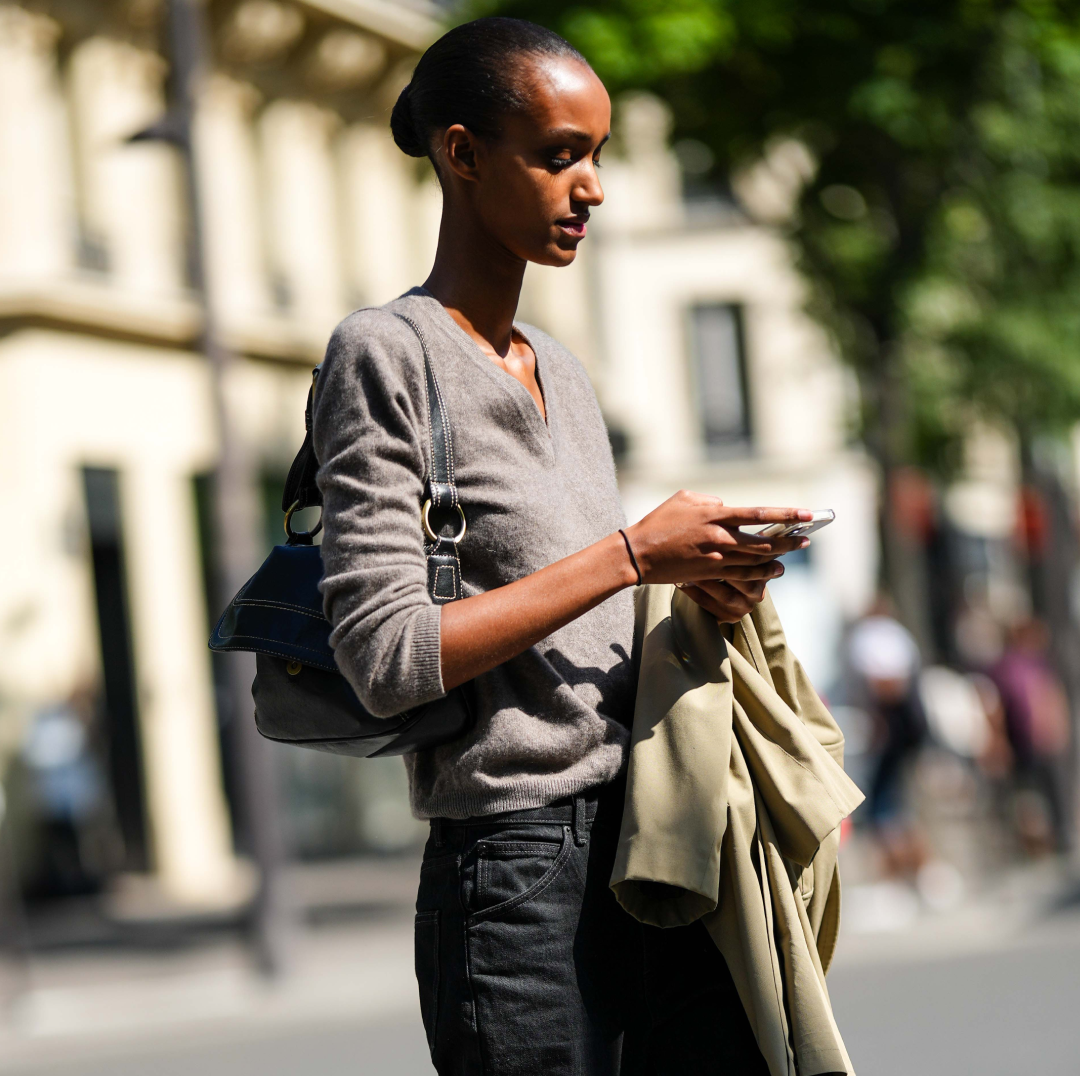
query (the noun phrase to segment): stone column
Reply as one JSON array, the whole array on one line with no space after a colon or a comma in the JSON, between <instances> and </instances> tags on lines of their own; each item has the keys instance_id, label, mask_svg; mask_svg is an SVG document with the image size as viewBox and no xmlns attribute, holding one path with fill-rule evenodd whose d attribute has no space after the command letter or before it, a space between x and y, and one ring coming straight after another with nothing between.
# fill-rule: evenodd
<instances>
[{"instance_id":1,"label":"stone column","mask_svg":"<svg viewBox=\"0 0 1080 1076\"><path fill-rule=\"evenodd\" d=\"M272 266L287 310L315 334L327 334L347 310L341 270L339 195L332 142L339 121L334 114L307 102L280 100L269 106L261 120L267 206L267 233L270 237Z\"/></svg>"},{"instance_id":2,"label":"stone column","mask_svg":"<svg viewBox=\"0 0 1080 1076\"><path fill-rule=\"evenodd\" d=\"M413 254L411 196L415 183L415 164L396 147L388 130L369 124L356 124L345 132L340 142L346 246L345 263L355 301L366 304L381 304L395 297L424 278L416 277Z\"/></svg>"},{"instance_id":3,"label":"stone column","mask_svg":"<svg viewBox=\"0 0 1080 1076\"><path fill-rule=\"evenodd\" d=\"M78 469L89 462L119 471L120 499L150 850L157 886L171 904L223 907L243 898L249 877L238 868L233 853L219 756L195 502L191 475L207 470L217 451L205 361L193 355L52 330L23 329L0 340L0 446L19 466L0 476L0 490L20 509L20 526L0 535L0 556L6 554L0 584L0 702L19 697L34 705L61 697L100 670L89 555L81 534L84 505ZM11 724L0 729L0 755L13 730Z\"/></svg>"},{"instance_id":4,"label":"stone column","mask_svg":"<svg viewBox=\"0 0 1080 1076\"><path fill-rule=\"evenodd\" d=\"M11 5L0 6L0 277L17 278L23 284L35 279L55 277L72 268L75 231L67 119L58 77L55 49L61 28L54 20Z\"/></svg>"},{"instance_id":5,"label":"stone column","mask_svg":"<svg viewBox=\"0 0 1080 1076\"><path fill-rule=\"evenodd\" d=\"M123 475L129 575L148 809L154 864L163 892L180 903L211 906L227 904L240 895L238 870L232 853L229 823L223 792L214 711L192 493L189 474L151 456L136 463Z\"/></svg>"},{"instance_id":6,"label":"stone column","mask_svg":"<svg viewBox=\"0 0 1080 1076\"><path fill-rule=\"evenodd\" d=\"M118 286L133 292L157 296L175 294L184 284L184 254L180 164L172 147L156 143L125 144L126 137L160 118L165 108L163 89L165 63L158 55L122 42L97 36L82 43L73 52L70 67L71 106L74 114L82 217L88 236L103 247L107 269Z\"/></svg>"},{"instance_id":7,"label":"stone column","mask_svg":"<svg viewBox=\"0 0 1080 1076\"><path fill-rule=\"evenodd\" d=\"M204 100L200 104L194 135L198 143L197 160L201 168L200 187L203 200L204 238L207 249L209 294L219 316L227 325L269 313L271 306L263 238L258 150L252 116L260 100L254 87L217 74L209 80Z\"/></svg>"}]
</instances>

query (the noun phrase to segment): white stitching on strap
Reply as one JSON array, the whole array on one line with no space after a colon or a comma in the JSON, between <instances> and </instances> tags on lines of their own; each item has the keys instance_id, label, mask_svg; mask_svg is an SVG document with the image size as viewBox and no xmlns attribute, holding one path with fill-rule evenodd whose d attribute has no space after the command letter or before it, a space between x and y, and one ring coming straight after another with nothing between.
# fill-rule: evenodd
<instances>
[{"instance_id":1,"label":"white stitching on strap","mask_svg":"<svg viewBox=\"0 0 1080 1076\"><path fill-rule=\"evenodd\" d=\"M459 499L456 484L456 470L451 431L448 412L439 382L432 367L425 337L421 329L415 321L406 315L395 312L395 316L406 322L415 333L421 345L425 361L424 391L428 414L429 442L431 453L431 464L433 503L436 508L441 508L441 494L434 476L435 451L433 426L430 420L430 403L427 399L427 382L429 374L437 396L442 424L443 438L447 461L447 475L451 499L451 506L459 507Z\"/></svg>"},{"instance_id":2,"label":"white stitching on strap","mask_svg":"<svg viewBox=\"0 0 1080 1076\"><path fill-rule=\"evenodd\" d=\"M432 368L431 377L439 401L443 435L448 467L448 478L451 485L452 504L456 504L455 473L451 431L445 401L438 381ZM430 367L430 357L423 332L418 325L408 319L420 341L429 369Z\"/></svg>"},{"instance_id":3,"label":"white stitching on strap","mask_svg":"<svg viewBox=\"0 0 1080 1076\"><path fill-rule=\"evenodd\" d=\"M442 565L435 568L435 588L436 595L439 595L440 585L440 573L450 571L453 577L453 567ZM453 585L453 578L451 589L456 592L456 586Z\"/></svg>"},{"instance_id":4,"label":"white stitching on strap","mask_svg":"<svg viewBox=\"0 0 1080 1076\"><path fill-rule=\"evenodd\" d=\"M414 321L406 315L395 312L396 316L409 325L417 336L422 348L425 362L424 376L422 380L425 400L425 418L427 422L429 435L429 445L431 456L432 478L434 478L434 456L435 452L433 428L430 419L430 401L428 400L427 373L430 363L426 345L422 333ZM434 480L432 484L435 507L440 507L439 500L439 493Z\"/></svg>"}]
</instances>

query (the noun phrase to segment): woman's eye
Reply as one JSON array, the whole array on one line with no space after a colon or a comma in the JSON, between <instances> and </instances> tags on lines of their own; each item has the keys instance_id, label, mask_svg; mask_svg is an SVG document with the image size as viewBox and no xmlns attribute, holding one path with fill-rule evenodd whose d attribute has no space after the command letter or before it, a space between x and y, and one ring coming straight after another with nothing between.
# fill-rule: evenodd
<instances>
[{"instance_id":1,"label":"woman's eye","mask_svg":"<svg viewBox=\"0 0 1080 1076\"><path fill-rule=\"evenodd\" d=\"M562 170L576 163L583 158L580 156L575 156L571 153L567 157L551 155L548 159L549 165L555 170ZM599 156L593 156L592 161L594 167L599 168L600 164Z\"/></svg>"}]
</instances>

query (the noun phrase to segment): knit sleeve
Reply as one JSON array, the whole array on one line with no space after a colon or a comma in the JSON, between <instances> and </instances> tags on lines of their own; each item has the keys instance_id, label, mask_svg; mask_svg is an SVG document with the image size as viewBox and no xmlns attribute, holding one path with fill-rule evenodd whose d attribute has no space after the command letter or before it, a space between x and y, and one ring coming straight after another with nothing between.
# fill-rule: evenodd
<instances>
[{"instance_id":1,"label":"knit sleeve","mask_svg":"<svg viewBox=\"0 0 1080 1076\"><path fill-rule=\"evenodd\" d=\"M410 328L389 312L373 309L356 312L340 324L332 336L318 380L313 423L315 453L320 463L317 481L323 497L322 592L337 664L366 708L375 716L389 717L444 694L440 668L440 609L430 600L420 512L424 485L426 425L422 351Z\"/></svg>"}]
</instances>

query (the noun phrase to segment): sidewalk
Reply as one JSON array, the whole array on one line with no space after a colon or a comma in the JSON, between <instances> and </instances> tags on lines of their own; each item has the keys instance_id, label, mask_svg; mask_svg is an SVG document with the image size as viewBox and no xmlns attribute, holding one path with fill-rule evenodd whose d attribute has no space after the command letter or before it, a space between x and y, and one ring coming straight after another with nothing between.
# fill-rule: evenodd
<instances>
[{"instance_id":1,"label":"sidewalk","mask_svg":"<svg viewBox=\"0 0 1080 1076\"><path fill-rule=\"evenodd\" d=\"M914 889L893 881L843 886L842 892L841 938L833 968L870 964L925 961L1039 945L1048 937L1080 940L1080 907L1063 903L1076 892L1075 878L1067 864L1056 860L1011 867L948 909L934 910L923 905Z\"/></svg>"},{"instance_id":2,"label":"sidewalk","mask_svg":"<svg viewBox=\"0 0 1080 1076\"><path fill-rule=\"evenodd\" d=\"M410 858L327 863L293 868L286 881L296 916L285 974L270 982L259 976L238 934L230 928L184 930L183 926L147 917L114 924L74 907L41 918L34 933L35 949L25 966L4 965L0 996L8 1001L0 1019L0 1073L64 1060L146 1050L188 1039L242 1039L283 1033L299 1027L356 1025L419 1019L412 951L412 905L419 865Z\"/></svg>"},{"instance_id":3,"label":"sidewalk","mask_svg":"<svg viewBox=\"0 0 1080 1076\"><path fill-rule=\"evenodd\" d=\"M269 984L257 977L243 948L234 941L178 953L55 955L35 958L31 967L29 990L15 1001L0 1034L0 1072L23 1068L30 1060L38 1063L146 1047L148 1043L187 1037L248 1037L308 1025L366 1023L412 1016L417 1006L412 966L412 918L407 909L355 925L303 929L295 936L290 973Z\"/></svg>"},{"instance_id":4,"label":"sidewalk","mask_svg":"<svg viewBox=\"0 0 1080 1076\"><path fill-rule=\"evenodd\" d=\"M0 1030L0 1072L28 1073L77 1058L81 1063L123 1056L164 1056L194 1043L260 1043L264 1052L289 1036L368 1027L390 1035L397 1026L417 1037L418 1013L413 969L411 908L402 898L400 878L369 882L381 897L365 909L352 906L353 920L340 919L347 906L323 900L314 921L296 929L289 973L271 983L258 978L240 941L225 935L170 950L99 949L92 951L58 950L34 955L25 990L13 1003ZM1048 916L1055 896L1062 891L1062 872L1056 864L1009 872L988 892L977 894L949 912L921 913L898 929L871 931L844 928L834 968L841 981L872 973L874 968L1065 944L1080 948L1080 916L1074 910ZM344 866L330 870L339 901L355 891L356 877ZM871 887L850 886L844 900L853 912ZM311 892L336 892L323 878Z\"/></svg>"}]
</instances>

